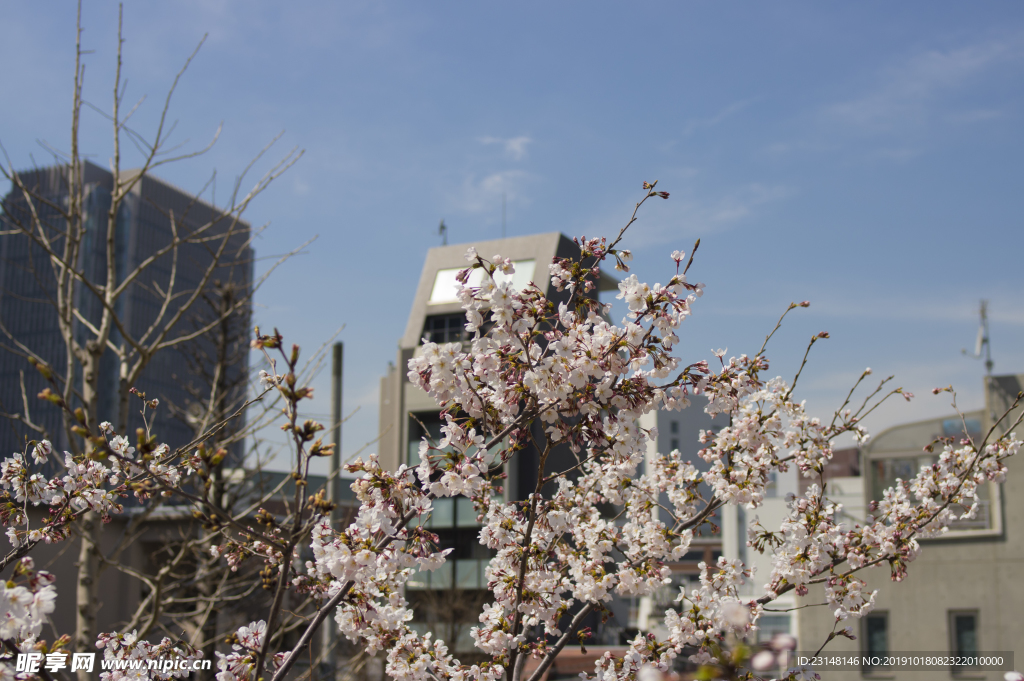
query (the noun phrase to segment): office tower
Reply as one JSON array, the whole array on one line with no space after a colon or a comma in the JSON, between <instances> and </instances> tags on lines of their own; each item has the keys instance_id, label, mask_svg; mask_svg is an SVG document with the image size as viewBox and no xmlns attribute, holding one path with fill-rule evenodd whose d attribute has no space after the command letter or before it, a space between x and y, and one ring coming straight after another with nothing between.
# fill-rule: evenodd
<instances>
[{"instance_id":1,"label":"office tower","mask_svg":"<svg viewBox=\"0 0 1024 681\"><path fill-rule=\"evenodd\" d=\"M122 326L112 330L111 341L121 343L124 334L153 341L170 320L176 320L164 339L197 336L174 346L156 350L134 387L162 403L149 421L153 433L173 448L192 441L195 417L202 411L212 367L219 352L230 354L229 371L220 377L221 387L229 393L227 404L244 400L248 372L247 329L249 325L253 259L249 225L225 216L225 211L149 175L140 177L118 210L114 240L116 285L172 243L173 235L194 237L153 259L113 306ZM58 449L71 449L58 409L36 398L47 384L24 357L31 352L62 376L67 369L66 349L57 321L54 264L37 240L49 239L59 252L66 227L58 209L69 204L68 166L55 166L19 173L20 181L36 198L30 203L15 186L3 200L3 227L0 241L0 343L7 351L0 351L0 412L21 415L42 428ZM107 225L114 180L112 174L87 161L81 169L83 225L78 270L91 285L78 284L73 304L78 312L73 332L82 344L92 337L89 327L99 321L104 305L97 292L107 284ZM98 421L118 422L120 370L113 352L108 349L100 363ZM26 439L38 439L41 433L10 417L0 427L0 451L22 450ZM242 301L228 318L228 322L202 333L218 316L224 293ZM136 428L143 426L139 400L129 400L128 438L134 441ZM216 346L216 333L230 330L228 348ZM36 242L14 226L35 224ZM134 177L130 170L122 175L122 180ZM240 444L231 455L241 456ZM80 387L81 375L72 379Z\"/></svg>"}]
</instances>

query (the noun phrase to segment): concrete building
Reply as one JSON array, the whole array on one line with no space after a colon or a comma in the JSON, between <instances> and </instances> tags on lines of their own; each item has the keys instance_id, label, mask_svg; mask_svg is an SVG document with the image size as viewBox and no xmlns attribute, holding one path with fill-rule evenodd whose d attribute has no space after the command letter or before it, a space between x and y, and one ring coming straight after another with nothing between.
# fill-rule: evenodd
<instances>
[{"instance_id":1,"label":"concrete building","mask_svg":"<svg viewBox=\"0 0 1024 681\"><path fill-rule=\"evenodd\" d=\"M672 584L661 587L654 596L631 599L629 628L654 633L663 639L668 633L663 624L665 610L681 607L676 601L681 587L691 590L698 587L701 561L713 566L723 554L724 532L715 534L706 525L692 542L690 551L680 562L670 563ZM710 465L697 455L704 446L699 441L700 430L716 430L728 424L728 418L724 415L713 418L703 411L704 398L696 398L690 407L680 412L652 411L642 416L639 423L642 428L658 427L658 442L648 442L647 461L656 453L678 450L684 461L690 461L700 471L707 471ZM710 518L714 525L723 527L724 517L716 511ZM669 522L666 512L658 508L661 521ZM662 506L671 507L666 494L662 496ZM704 497L710 500L710 488L703 488Z\"/></svg>"},{"instance_id":2,"label":"concrete building","mask_svg":"<svg viewBox=\"0 0 1024 681\"><path fill-rule=\"evenodd\" d=\"M805 493L813 480L801 476L795 467L786 472L777 474L766 490L766 497L762 505L753 511L728 504L722 511L722 533L723 553L728 560L740 560L755 570L753 578L741 587L740 595L746 599L762 596L771 571L772 560L770 554L761 554L747 547L747 527L756 519L764 528L777 529L788 515L787 496ZM833 458L825 468L824 475L829 497L843 506L841 513L843 524L863 523L865 515L863 480L860 474L860 451L856 448L835 450ZM783 595L760 617L757 642L768 642L775 634L784 633L799 638L801 610L793 610L800 604L791 592Z\"/></svg>"},{"instance_id":3,"label":"concrete building","mask_svg":"<svg viewBox=\"0 0 1024 681\"><path fill-rule=\"evenodd\" d=\"M61 374L66 370L65 347L53 303L55 289L53 268L46 253L10 224L26 218L27 202L14 190L3 199L0 228L0 323L4 330ZM143 175L123 204L115 228L115 260L117 277L122 278L172 240L171 219L181 235L213 222L209 236L226 233L222 211L156 178ZM186 420L172 417L171 404L185 411L199 396L210 393L202 375L190 369L190 362L199 355L216 356L207 338L200 338L189 344L157 351L135 387L161 402L160 408L149 416L153 433L174 449L193 440L193 429ZM167 308L170 316L180 309L182 294L196 290L212 261L216 242L182 244L173 263L170 253L156 260L115 305L124 329L139 339L159 316L159 292L167 290L174 266L176 297ZM150 575L157 570L162 552L198 528L189 509L167 503L137 528L141 510L132 498L125 499L125 513L114 516L102 535L101 552L109 557L127 533L135 538L117 552L124 564ZM57 450L71 450L58 408L35 398L47 384L22 355L0 349L0 413L23 413L26 400L34 423L41 425ZM81 170L84 187L84 233L78 266L84 277L99 287L106 284L106 228L114 177L107 171L87 161ZM76 563L80 544L75 536L60 544L38 546L32 553L37 567L56 574L59 589L53 629L45 634L74 632ZM148 590L138 578L104 565L100 578L99 631L112 631L126 624ZM19 174L22 182L44 200L36 203L42 229L57 240L63 227L55 207L67 202L66 166L53 166ZM229 239L223 267L217 269L212 279L246 292L252 287L253 252L249 245L249 224L240 222ZM235 343L245 350L229 364L225 385L232 385L230 404L240 405L248 386L248 304L231 319L241 334ZM100 405L96 420L116 422L119 370L109 350L100 362ZM39 439L41 434L10 418L0 426L0 451L5 456L23 449L26 438ZM170 337L196 330L214 314L208 306L200 302L182 318ZM74 304L84 320L94 323L102 312L101 301L81 286ZM143 426L137 405L130 405L127 435L134 442L136 428ZM41 524L42 508L30 511L33 527ZM15 345L0 331L0 345L9 349ZM230 455L240 461L243 443L237 443ZM84 322L77 328L83 342L89 338ZM250 485L263 478L250 472Z\"/></svg>"},{"instance_id":4,"label":"concrete building","mask_svg":"<svg viewBox=\"0 0 1024 681\"><path fill-rule=\"evenodd\" d=\"M407 363L420 349L423 337L437 343L466 342L465 315L455 295L456 273L468 266L464 256L471 245L486 258L496 253L511 259L516 267L510 281L520 290L534 281L551 301L559 302L568 296L549 288L548 266L554 257L572 257L580 254L575 242L558 232L440 247L429 249L403 336L399 342L396 359L381 381L379 454L382 464L393 470L402 463L418 464L418 445L425 434L439 440L441 422L436 403L406 378ZM441 548L453 548L445 565L431 573L419 573L409 582L407 595L415 610L414 627L449 641L453 649L465 658L474 650L469 632L489 594L486 589L485 567L493 553L478 542L479 525L470 500L462 498L436 499L428 527L439 536ZM507 499L520 500L536 488L538 472L538 451L529 448L517 454L506 471L505 494ZM597 616L591 624L599 639L595 644L618 643L620 635L631 625L629 601L616 601L613 619L602 626ZM548 470L569 469L576 462L567 447L558 447L548 458ZM617 291L617 280L603 274L599 291Z\"/></svg>"},{"instance_id":5,"label":"concrete building","mask_svg":"<svg viewBox=\"0 0 1024 681\"><path fill-rule=\"evenodd\" d=\"M66 367L65 350L53 302L55 289L53 268L44 250L6 225L0 235L0 325L61 374ZM223 211L150 175L142 177L122 205L116 228L116 276L123 277L172 240L172 219L180 236L214 221L206 235L224 234L230 220L221 217ZM180 294L196 290L213 257L216 242L182 244L175 261L169 253L152 263L118 301L116 311L128 333L139 339L160 314L160 292L167 290L173 266L175 273L174 291ZM32 420L43 426L57 450L70 449L58 409L34 397L47 385L21 354L0 349L0 413L23 413L22 376ZM87 161L82 168L85 219L80 268L86 278L101 288L106 282L106 229L113 185L113 174ZM199 375L188 366L192 350L203 349L201 338L193 349L185 346L158 351L135 386L150 398L185 409L195 398L189 387L203 391ZM52 207L67 202L66 166L56 166L20 173L21 181L45 200L35 207L51 239L59 244L63 221ZM249 245L249 224L236 224L224 257L213 278L222 283L230 282L247 292L252 285L253 252ZM118 367L109 351L101 363L101 399L99 421L117 422ZM162 441L174 447L191 441L193 433L186 421L173 417L166 406L158 410L151 425ZM39 434L10 419L0 430L0 452L22 450L25 437L39 439ZM26 221L28 206L19 192L13 191L4 198L1 221ZM101 302L81 285L75 305L85 319L95 322L103 310ZM199 301L174 328L174 335L194 330L213 313ZM244 399L248 369L248 352L241 352L229 368ZM249 328L250 305L239 312L236 327ZM130 407L129 435L142 424L135 407ZM172 316L186 298L179 295L170 303L166 315ZM0 343L9 349L15 345L0 332ZM81 325L82 340L89 338ZM243 333L242 346L248 347Z\"/></svg>"},{"instance_id":6,"label":"concrete building","mask_svg":"<svg viewBox=\"0 0 1024 681\"><path fill-rule=\"evenodd\" d=\"M900 583L891 582L887 565L864 571L863 576L871 589L877 589L876 609L857 623L859 640L835 639L824 650L839 654L875 655L913 653L961 654L1015 652L1018 669L1024 661L1024 580L1024 465L1014 456L1006 461L1009 471L1005 484L988 484L981 490L982 506L975 520L957 521L944 537L921 541L923 552L909 567L908 576ZM880 497L881 490L891 485L897 477L906 479L937 456L922 449L939 437L960 435L965 427L976 443L994 425L1024 387L1024 375L986 377L984 409L893 427L878 434L862 451L864 503ZM965 667L925 672L878 667L853 670L820 670L824 679L842 681L867 678L908 679L1003 679L1003 672ZM800 649L815 651L835 622L828 607L811 607L800 611ZM804 603L824 602L821 588L813 589ZM997 434L1019 415L1020 408L997 428Z\"/></svg>"},{"instance_id":7,"label":"concrete building","mask_svg":"<svg viewBox=\"0 0 1024 681\"><path fill-rule=\"evenodd\" d=\"M469 245L486 257L496 252L515 261L514 285L521 288L535 281L557 303L564 295L548 288L547 266L553 257L578 256L578 247L559 232L429 249L396 359L381 382L379 455L383 464L392 470L402 463L416 465L420 440L426 432L437 439L441 424L436 403L406 379L406 366L426 338L433 342L466 342L464 311L455 296L455 275L468 265L464 256ZM409 582L407 595L416 612L413 626L455 643L451 647L464 658L473 649L469 632L488 597L484 569L492 554L478 542L479 523L468 499L439 499L429 523L431 530L438 534L443 548L454 548L447 564L432 573L420 573ZM651 598L616 598L610 605L613 617L605 624L591 623L597 639L588 643L588 650L606 650L633 638L638 630L659 632L665 609L672 608L680 586L696 583L701 560L713 564L723 552L721 535L707 530L693 541L693 550L681 561L672 565L673 583ZM699 456L699 430L722 427L726 418L711 419L698 403L683 412L652 412L641 418L642 428L658 427L658 442L649 444L648 456L677 449L701 470L708 466ZM518 454L509 471L505 493L509 499L521 499L534 489L537 478L537 453L528 449ZM573 461L568 451L557 451L549 460L549 468ZM598 291L617 291L617 280L604 274ZM721 525L721 518L714 516L715 525Z\"/></svg>"},{"instance_id":8,"label":"concrete building","mask_svg":"<svg viewBox=\"0 0 1024 681\"><path fill-rule=\"evenodd\" d=\"M550 300L559 301L567 297L549 288L548 266L554 257L578 256L579 250L572 240L557 232L544 234L429 248L404 333L398 344L396 361L388 367L387 374L382 378L380 391L379 454L383 466L394 470L400 463L414 462L422 431L417 418L429 429L440 426L436 405L430 397L409 382L406 376L408 362L421 345L423 337L438 343L465 341L468 337L464 329L465 315L455 295L456 273L468 266L465 255L468 248L473 245L485 258L497 252L515 262L515 272L511 280L520 290L532 281L537 282ZM617 291L617 280L603 274L599 291ZM512 477L518 470L509 472Z\"/></svg>"}]
</instances>

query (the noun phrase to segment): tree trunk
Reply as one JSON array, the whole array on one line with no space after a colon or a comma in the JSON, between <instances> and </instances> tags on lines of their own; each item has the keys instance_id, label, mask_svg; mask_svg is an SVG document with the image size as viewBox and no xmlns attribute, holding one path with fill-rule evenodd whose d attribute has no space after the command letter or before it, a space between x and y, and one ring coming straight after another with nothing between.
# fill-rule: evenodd
<instances>
[{"instance_id":1,"label":"tree trunk","mask_svg":"<svg viewBox=\"0 0 1024 681\"><path fill-rule=\"evenodd\" d=\"M76 652L95 652L99 571L99 544L102 525L100 516L95 511L87 511L80 522L81 544L78 563L78 575L76 595L77 608L76 613L75 648ZM77 674L78 681L91 681L91 673L79 670Z\"/></svg>"},{"instance_id":2,"label":"tree trunk","mask_svg":"<svg viewBox=\"0 0 1024 681\"><path fill-rule=\"evenodd\" d=\"M200 638L202 642L203 659L208 659L215 662L217 642L219 608L214 607L201 625ZM199 580L199 592L206 597L214 596L214 587L215 577L224 570L219 558L211 559L208 552L204 551L200 563L200 568L205 574L207 578ZM212 498L218 506L223 507L223 496L222 466L216 466L211 473L212 491ZM212 669L199 671L197 675L197 681L214 681L217 671L215 665ZM211 537L211 541L205 541L200 545L205 547L212 544L213 536L204 528L200 532Z\"/></svg>"},{"instance_id":3,"label":"tree trunk","mask_svg":"<svg viewBox=\"0 0 1024 681\"><path fill-rule=\"evenodd\" d=\"M100 540L102 528L102 520L99 514L91 510L84 513L79 522L81 543L77 568L75 650L79 652L94 652L97 635L97 621L100 562ZM89 425L94 426L97 421L99 370L100 354L90 353L87 360L83 362L83 381L82 392ZM90 673L78 670L78 681L90 681Z\"/></svg>"}]
</instances>

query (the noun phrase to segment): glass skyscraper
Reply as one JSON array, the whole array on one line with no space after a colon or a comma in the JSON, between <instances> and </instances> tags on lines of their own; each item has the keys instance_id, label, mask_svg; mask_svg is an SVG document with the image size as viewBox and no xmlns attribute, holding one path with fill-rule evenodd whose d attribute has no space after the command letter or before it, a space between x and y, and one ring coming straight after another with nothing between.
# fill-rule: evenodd
<instances>
[{"instance_id":1,"label":"glass skyscraper","mask_svg":"<svg viewBox=\"0 0 1024 681\"><path fill-rule=\"evenodd\" d=\"M221 210L148 174L141 178L119 208L115 236L115 269L118 282L172 241L174 230L181 236L200 230L204 238L179 245L176 258L169 252L154 260L117 301L115 310L127 334L152 341L166 324L157 322L174 270L173 296L162 317L172 320L199 287L205 291L181 316L165 338L172 339L197 331L216 318L217 296L212 294L216 287L232 288L236 298L247 299L252 286L253 257L248 223L233 221ZM15 221L30 222L29 203L15 188L4 199L0 248L0 411L9 416L0 423L0 452L22 451L26 439L39 439L39 433L11 415L25 417L42 427L58 449L69 449L58 409L36 397L48 385L24 356L29 350L63 376L67 366L66 349L58 324L54 267L44 249L14 227ZM211 334L175 346L159 349L133 387L162 402L151 422L152 432L173 448L187 444L194 436L187 414L199 411L217 351ZM77 270L97 288L106 285L106 233L113 186L113 174L87 161L82 168L84 231ZM37 229L59 245L64 225L57 209L68 202L67 166L53 166L19 174L23 184L34 191ZM252 305L247 302L230 317L229 351L232 355L226 383L232 392L229 402L239 403L246 395L248 370L248 331ZM119 367L113 352L108 349L100 364L100 403L97 418L117 424ZM80 343L93 337L87 325L99 321L103 302L85 286L78 285L74 304L80 314L74 331ZM128 438L134 442L136 428L142 426L138 399L129 402ZM122 336L116 327L110 340L119 344ZM215 260L219 263L206 282L202 281ZM231 455L241 456L240 444Z\"/></svg>"}]
</instances>

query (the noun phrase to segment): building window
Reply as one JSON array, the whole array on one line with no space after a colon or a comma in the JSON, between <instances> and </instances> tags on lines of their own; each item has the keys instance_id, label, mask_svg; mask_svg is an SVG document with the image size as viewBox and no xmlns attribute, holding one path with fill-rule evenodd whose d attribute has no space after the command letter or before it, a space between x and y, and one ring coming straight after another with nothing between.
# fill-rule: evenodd
<instances>
[{"instance_id":1,"label":"building window","mask_svg":"<svg viewBox=\"0 0 1024 681\"><path fill-rule=\"evenodd\" d=\"M949 623L951 635L951 648L954 656L975 656L979 653L978 638L978 613L974 611L950 611L949 616ZM955 666L952 671L955 673L964 667Z\"/></svg>"},{"instance_id":2,"label":"building window","mask_svg":"<svg viewBox=\"0 0 1024 681\"><path fill-rule=\"evenodd\" d=\"M762 643L768 643L774 636L782 634L790 634L791 626L791 618L789 614L764 614L758 620L757 642Z\"/></svg>"},{"instance_id":3,"label":"building window","mask_svg":"<svg viewBox=\"0 0 1024 681\"><path fill-rule=\"evenodd\" d=\"M871 461L869 465L871 499L877 501L883 498L884 489L895 487L897 479L908 483L916 477L922 467L930 466L939 459L935 455L921 455L912 457L878 458ZM993 501L993 483L986 483L977 487L978 507L973 518L960 518L950 523L950 530L955 532L964 531L990 530L995 527L995 516L997 507ZM955 505L950 508L960 517L970 509Z\"/></svg>"},{"instance_id":4,"label":"building window","mask_svg":"<svg viewBox=\"0 0 1024 681\"><path fill-rule=\"evenodd\" d=\"M679 448L679 440L675 438L671 439L670 448L672 450L678 450Z\"/></svg>"},{"instance_id":5,"label":"building window","mask_svg":"<svg viewBox=\"0 0 1024 681\"><path fill-rule=\"evenodd\" d=\"M888 637L888 618L886 612L875 611L863 618L862 623L863 630L862 639L862 651L865 658L885 657L889 652ZM871 666L869 662L864 665L864 672L869 673L878 668Z\"/></svg>"},{"instance_id":6,"label":"building window","mask_svg":"<svg viewBox=\"0 0 1024 681\"><path fill-rule=\"evenodd\" d=\"M437 271L428 303L433 304L438 304L458 302L458 288L457 275L464 268L451 268ZM508 276L499 270L493 274L494 281L499 285L509 282L516 291L521 291L527 287L533 279L535 268L535 261L533 259L513 261L514 273ZM486 275L481 268L471 269L466 285L470 287L479 287L483 282Z\"/></svg>"},{"instance_id":7,"label":"building window","mask_svg":"<svg viewBox=\"0 0 1024 681\"><path fill-rule=\"evenodd\" d=\"M453 571L452 567L455 561L449 560L431 571L422 570L414 573L406 584L406 589L417 590L427 589L438 590L449 590L453 588Z\"/></svg>"},{"instance_id":8,"label":"building window","mask_svg":"<svg viewBox=\"0 0 1024 681\"><path fill-rule=\"evenodd\" d=\"M409 467L417 467L420 462L419 448L423 439L427 438L428 442L435 446L443 439L442 428L442 422L437 412L420 412L415 414L411 414L408 420L408 440L406 444L406 462ZM508 444L508 439L504 438L492 446L488 452L487 463L492 466L496 464L500 453ZM472 455L478 451L475 446L469 448L465 454ZM449 447L443 451L451 452L453 448Z\"/></svg>"},{"instance_id":9,"label":"building window","mask_svg":"<svg viewBox=\"0 0 1024 681\"><path fill-rule=\"evenodd\" d=\"M674 434L678 433L679 431L679 425L677 421L672 421L670 424L670 432Z\"/></svg>"},{"instance_id":10,"label":"building window","mask_svg":"<svg viewBox=\"0 0 1024 681\"><path fill-rule=\"evenodd\" d=\"M917 460L927 457L910 457L906 458L886 458L873 460L870 464L872 500L881 500L885 489L895 486L897 479L908 482L914 478L920 469L920 465L925 462Z\"/></svg>"},{"instance_id":11,"label":"building window","mask_svg":"<svg viewBox=\"0 0 1024 681\"><path fill-rule=\"evenodd\" d=\"M421 337L432 343L441 343L460 342L466 339L468 335L465 329L466 319L464 313L453 313L455 314L436 315L428 316L425 321L422 335Z\"/></svg>"},{"instance_id":12,"label":"building window","mask_svg":"<svg viewBox=\"0 0 1024 681\"><path fill-rule=\"evenodd\" d=\"M942 424L943 436L947 437L952 436L962 438L966 435L974 439L981 435L981 423L979 419L973 418L966 418L962 420L959 418L949 418L943 420Z\"/></svg>"},{"instance_id":13,"label":"building window","mask_svg":"<svg viewBox=\"0 0 1024 681\"><path fill-rule=\"evenodd\" d=\"M455 512L456 498L438 498L433 501L432 506L433 509L429 518L430 528L450 528L455 526Z\"/></svg>"},{"instance_id":14,"label":"building window","mask_svg":"<svg viewBox=\"0 0 1024 681\"><path fill-rule=\"evenodd\" d=\"M460 589L485 589L487 586L486 567L491 559L459 559L455 560L455 588Z\"/></svg>"}]
</instances>

